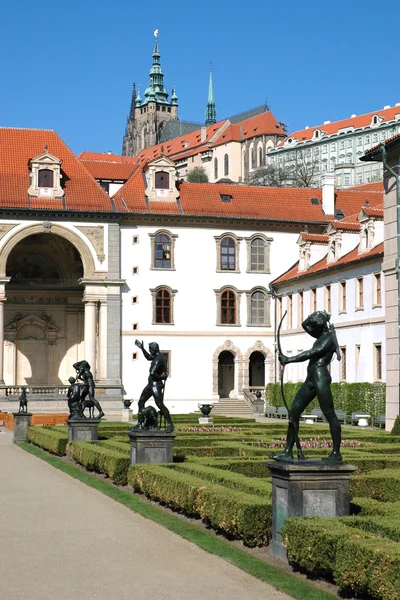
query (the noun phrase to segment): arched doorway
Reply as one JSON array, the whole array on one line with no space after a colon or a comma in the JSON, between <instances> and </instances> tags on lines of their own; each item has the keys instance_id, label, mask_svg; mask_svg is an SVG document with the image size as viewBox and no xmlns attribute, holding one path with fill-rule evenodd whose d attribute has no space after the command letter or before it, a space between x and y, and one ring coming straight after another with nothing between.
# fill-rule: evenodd
<instances>
[{"instance_id":1,"label":"arched doorway","mask_svg":"<svg viewBox=\"0 0 400 600\"><path fill-rule=\"evenodd\" d=\"M258 351L254 351L250 356L249 363L249 383L250 387L265 387L265 359L263 353Z\"/></svg>"},{"instance_id":2,"label":"arched doorway","mask_svg":"<svg viewBox=\"0 0 400 600\"><path fill-rule=\"evenodd\" d=\"M233 354L229 351L224 351L219 355L218 362L218 394L220 398L228 398L231 392L234 388L235 377L234 366L234 358Z\"/></svg>"},{"instance_id":3,"label":"arched doorway","mask_svg":"<svg viewBox=\"0 0 400 600\"><path fill-rule=\"evenodd\" d=\"M83 277L84 271L81 256L73 244L61 236L48 233L35 233L20 240L11 250L8 256L6 266L6 276L11 278L6 287L7 301L5 305L5 323L4 336L5 340L4 377L6 385L24 385L33 386L65 384L71 370L71 365L79 359L80 348L83 344L84 322L83 289L78 280Z\"/></svg>"}]
</instances>

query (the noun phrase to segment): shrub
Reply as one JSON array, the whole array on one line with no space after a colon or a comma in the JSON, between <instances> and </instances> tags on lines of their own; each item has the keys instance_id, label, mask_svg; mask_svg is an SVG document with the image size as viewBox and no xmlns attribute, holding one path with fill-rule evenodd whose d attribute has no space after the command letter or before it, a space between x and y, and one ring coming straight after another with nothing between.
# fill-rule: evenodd
<instances>
[{"instance_id":1,"label":"shrub","mask_svg":"<svg viewBox=\"0 0 400 600\"><path fill-rule=\"evenodd\" d=\"M400 435L400 415L398 415L395 420L395 422L391 431L391 435Z\"/></svg>"},{"instance_id":2,"label":"shrub","mask_svg":"<svg viewBox=\"0 0 400 600\"><path fill-rule=\"evenodd\" d=\"M191 515L196 515L210 522L212 526L240 539L249 546L266 545L270 539L272 523L272 509L270 501L242 492L226 488L216 484L199 479L191 475L179 472L175 469L151 465L132 465L128 471L128 483L137 491L144 493L153 499L165 503L172 508L182 510Z\"/></svg>"},{"instance_id":3,"label":"shrub","mask_svg":"<svg viewBox=\"0 0 400 600\"><path fill-rule=\"evenodd\" d=\"M27 429L27 440L49 452L60 456L65 455L68 441L68 435L67 431L60 431L53 427L34 426Z\"/></svg>"},{"instance_id":4,"label":"shrub","mask_svg":"<svg viewBox=\"0 0 400 600\"><path fill-rule=\"evenodd\" d=\"M115 484L127 485L127 473L130 462L129 454L122 453L105 447L95 442L70 442L67 447L67 454L77 462L89 470L107 475Z\"/></svg>"},{"instance_id":5,"label":"shrub","mask_svg":"<svg viewBox=\"0 0 400 600\"><path fill-rule=\"evenodd\" d=\"M353 477L350 483L350 488L352 496L357 497L363 497L371 498L376 500L394 502L400 498L400 470L392 469L387 469L382 471L373 471L367 474Z\"/></svg>"}]
</instances>

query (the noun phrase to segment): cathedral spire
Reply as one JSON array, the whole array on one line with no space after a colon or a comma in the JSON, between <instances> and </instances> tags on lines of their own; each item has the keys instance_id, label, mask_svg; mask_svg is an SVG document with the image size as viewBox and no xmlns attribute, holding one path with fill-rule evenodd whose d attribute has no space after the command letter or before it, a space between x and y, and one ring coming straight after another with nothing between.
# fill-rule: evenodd
<instances>
[{"instance_id":1,"label":"cathedral spire","mask_svg":"<svg viewBox=\"0 0 400 600\"><path fill-rule=\"evenodd\" d=\"M206 109L206 116L205 125L207 126L216 123L216 107L215 103L213 86L212 71L212 65L210 62L209 88L208 91L208 99Z\"/></svg>"},{"instance_id":2,"label":"cathedral spire","mask_svg":"<svg viewBox=\"0 0 400 600\"><path fill-rule=\"evenodd\" d=\"M154 30L155 44L152 56L152 66L150 70L150 84L145 93L145 102L151 101L155 101L164 103L168 103L168 94L164 86L163 78L164 76L161 68L160 55L158 44L158 29Z\"/></svg>"},{"instance_id":3,"label":"cathedral spire","mask_svg":"<svg viewBox=\"0 0 400 600\"><path fill-rule=\"evenodd\" d=\"M137 98L136 91L136 83L133 83L132 95L131 102L130 113L129 118L134 118L136 102L136 96Z\"/></svg>"}]
</instances>

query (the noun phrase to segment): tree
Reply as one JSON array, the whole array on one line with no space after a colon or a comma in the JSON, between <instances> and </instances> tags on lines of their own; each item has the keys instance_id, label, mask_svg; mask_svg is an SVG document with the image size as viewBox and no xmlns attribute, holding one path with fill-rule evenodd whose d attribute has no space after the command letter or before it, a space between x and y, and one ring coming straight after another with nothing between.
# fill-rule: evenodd
<instances>
[{"instance_id":1,"label":"tree","mask_svg":"<svg viewBox=\"0 0 400 600\"><path fill-rule=\"evenodd\" d=\"M249 185L254 185L272 187L293 187L297 188L308 187L315 187L315 179L319 172L319 168L317 159L305 156L302 151L298 151L293 159L284 164L278 163L271 163L264 167L259 168L250 174Z\"/></svg>"},{"instance_id":2,"label":"tree","mask_svg":"<svg viewBox=\"0 0 400 600\"><path fill-rule=\"evenodd\" d=\"M208 177L207 173L203 167L199 167L197 166L190 170L187 176L186 181L190 183L208 183Z\"/></svg>"}]
</instances>

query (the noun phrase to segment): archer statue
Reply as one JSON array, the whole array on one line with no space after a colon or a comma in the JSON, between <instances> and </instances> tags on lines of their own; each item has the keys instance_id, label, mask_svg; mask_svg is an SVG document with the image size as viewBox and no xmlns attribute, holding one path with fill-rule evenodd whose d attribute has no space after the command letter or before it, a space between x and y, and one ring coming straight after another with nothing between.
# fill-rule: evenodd
<instances>
[{"instance_id":1,"label":"archer statue","mask_svg":"<svg viewBox=\"0 0 400 600\"><path fill-rule=\"evenodd\" d=\"M302 324L304 330L316 339L311 349L292 357L284 356L280 344L280 330L285 313L278 328L278 357L281 364L281 390L285 405L287 406L284 394L283 381L283 376L285 365L291 363L309 360L306 379L296 394L289 411L289 421L286 445L284 452L271 457L276 460L293 460L293 447L296 443L299 459L304 459L299 440L298 434L300 417L312 400L317 397L322 411L329 424L333 445L333 450L326 460L330 462L340 462L342 458L340 453L341 439L341 427L335 412L330 384L331 378L328 367L335 353L338 360L340 360L340 351L337 340L334 326L330 322L330 315L324 311L317 311L308 316Z\"/></svg>"},{"instance_id":2,"label":"archer statue","mask_svg":"<svg viewBox=\"0 0 400 600\"><path fill-rule=\"evenodd\" d=\"M135 343L142 351L146 359L151 362L147 385L146 385L141 394L138 405L138 423L133 429L144 429L149 428L145 423L147 420L145 404L147 400L153 397L158 408L167 425L166 432L172 432L174 428L169 411L164 403L165 383L168 376L168 368L166 355L160 352L158 343L153 342L149 344L149 353L145 350L143 342L136 340Z\"/></svg>"}]
</instances>

